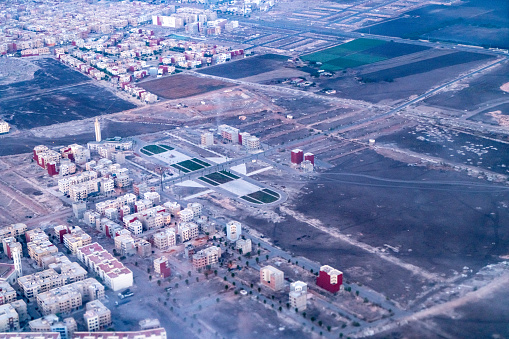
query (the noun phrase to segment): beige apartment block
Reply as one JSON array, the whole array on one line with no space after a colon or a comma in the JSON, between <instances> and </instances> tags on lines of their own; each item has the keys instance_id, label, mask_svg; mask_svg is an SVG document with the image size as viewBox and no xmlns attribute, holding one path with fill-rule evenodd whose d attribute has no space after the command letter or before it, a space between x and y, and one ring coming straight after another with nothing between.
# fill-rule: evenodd
<instances>
[{"instance_id":1,"label":"beige apartment block","mask_svg":"<svg viewBox=\"0 0 509 339\"><path fill-rule=\"evenodd\" d=\"M11 332L20 330L19 320L19 316L14 307L10 304L0 305L0 332Z\"/></svg>"},{"instance_id":2,"label":"beige apartment block","mask_svg":"<svg viewBox=\"0 0 509 339\"><path fill-rule=\"evenodd\" d=\"M154 247L155 247L161 250L167 250L171 247L176 245L176 237L175 230L172 228L167 228L162 231L155 234L154 233L153 239Z\"/></svg>"},{"instance_id":3,"label":"beige apartment block","mask_svg":"<svg viewBox=\"0 0 509 339\"><path fill-rule=\"evenodd\" d=\"M64 244L72 253L74 256L76 253L78 248L84 246L88 245L92 242L92 238L78 226L74 226L76 227L70 228L70 233L63 234Z\"/></svg>"},{"instance_id":4,"label":"beige apartment block","mask_svg":"<svg viewBox=\"0 0 509 339\"><path fill-rule=\"evenodd\" d=\"M217 263L221 255L221 247L212 246L210 247L199 251L193 255L193 264L194 268L198 269Z\"/></svg>"},{"instance_id":5,"label":"beige apartment block","mask_svg":"<svg viewBox=\"0 0 509 339\"><path fill-rule=\"evenodd\" d=\"M16 292L9 283L5 282L0 282L0 305L6 304L15 301L16 297Z\"/></svg>"},{"instance_id":6,"label":"beige apartment block","mask_svg":"<svg viewBox=\"0 0 509 339\"><path fill-rule=\"evenodd\" d=\"M108 308L103 305L99 300L94 300L86 304L86 311L83 317L88 330L88 331L93 332L98 331L104 329L112 323L111 312Z\"/></svg>"}]
</instances>

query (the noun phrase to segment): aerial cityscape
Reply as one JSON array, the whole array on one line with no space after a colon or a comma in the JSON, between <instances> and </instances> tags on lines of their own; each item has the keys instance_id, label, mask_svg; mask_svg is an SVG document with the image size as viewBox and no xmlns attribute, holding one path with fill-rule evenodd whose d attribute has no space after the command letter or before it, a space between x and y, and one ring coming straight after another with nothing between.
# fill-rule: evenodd
<instances>
[{"instance_id":1,"label":"aerial cityscape","mask_svg":"<svg viewBox=\"0 0 509 339\"><path fill-rule=\"evenodd\" d=\"M509 51L509 1L503 0L11 0L0 2L0 339L343 338L509 338Z\"/></svg>"}]
</instances>

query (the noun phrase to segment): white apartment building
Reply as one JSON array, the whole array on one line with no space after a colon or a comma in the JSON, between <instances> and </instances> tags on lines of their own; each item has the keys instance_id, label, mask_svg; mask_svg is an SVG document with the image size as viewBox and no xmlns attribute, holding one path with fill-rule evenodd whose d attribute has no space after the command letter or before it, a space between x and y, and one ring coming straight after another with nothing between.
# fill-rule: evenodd
<instances>
[{"instance_id":1,"label":"white apartment building","mask_svg":"<svg viewBox=\"0 0 509 339\"><path fill-rule=\"evenodd\" d=\"M50 314L41 318L33 320L28 323L30 330L34 332L55 332L60 333L60 339L71 339L75 331L77 331L77 324L74 318L70 317L64 319L60 321L58 316L54 314Z\"/></svg>"},{"instance_id":2,"label":"white apartment building","mask_svg":"<svg viewBox=\"0 0 509 339\"><path fill-rule=\"evenodd\" d=\"M104 329L108 326L112 324L111 312L103 303L98 300L94 300L86 304L86 311L84 315L83 315L85 323L89 332L95 332Z\"/></svg>"},{"instance_id":3,"label":"white apartment building","mask_svg":"<svg viewBox=\"0 0 509 339\"><path fill-rule=\"evenodd\" d=\"M0 305L3 305L15 301L17 296L16 292L8 282L0 282Z\"/></svg>"},{"instance_id":4,"label":"white apartment building","mask_svg":"<svg viewBox=\"0 0 509 339\"><path fill-rule=\"evenodd\" d=\"M20 330L19 320L19 316L14 307L10 304L0 305L0 332L11 332Z\"/></svg>"},{"instance_id":5,"label":"white apartment building","mask_svg":"<svg viewBox=\"0 0 509 339\"><path fill-rule=\"evenodd\" d=\"M105 285L115 291L133 286L133 273L119 261L115 258L98 243L92 243L92 244L79 248L77 252L78 259L103 279Z\"/></svg>"},{"instance_id":6,"label":"white apartment building","mask_svg":"<svg viewBox=\"0 0 509 339\"><path fill-rule=\"evenodd\" d=\"M178 212L180 222L191 222L194 218L194 213L192 209L190 208L185 208Z\"/></svg>"},{"instance_id":7,"label":"white apartment building","mask_svg":"<svg viewBox=\"0 0 509 339\"><path fill-rule=\"evenodd\" d=\"M90 278L64 286L58 287L37 295L37 301L41 314L46 315L60 313L67 314L79 309L82 305L83 300L89 300L104 299L104 286L95 279L91 278Z\"/></svg>"},{"instance_id":8,"label":"white apartment building","mask_svg":"<svg viewBox=\"0 0 509 339\"><path fill-rule=\"evenodd\" d=\"M201 134L201 146L206 147L214 145L214 140L213 133L210 132L206 132Z\"/></svg>"},{"instance_id":9,"label":"white apartment building","mask_svg":"<svg viewBox=\"0 0 509 339\"><path fill-rule=\"evenodd\" d=\"M10 125L6 122L2 120L0 120L0 134L8 133L10 129Z\"/></svg>"},{"instance_id":10,"label":"white apartment building","mask_svg":"<svg viewBox=\"0 0 509 339\"><path fill-rule=\"evenodd\" d=\"M16 223L18 224L12 224L8 226L5 226L0 229L0 239L3 239L9 237L15 237L15 238L25 233L27 229L27 228L26 224L20 223Z\"/></svg>"},{"instance_id":11,"label":"white apartment building","mask_svg":"<svg viewBox=\"0 0 509 339\"><path fill-rule=\"evenodd\" d=\"M63 235L63 238L65 247L69 249L74 256L76 253L78 248L89 244L92 242L92 238L86 233L78 226L76 226L69 229L69 233Z\"/></svg>"},{"instance_id":12,"label":"white apartment building","mask_svg":"<svg viewBox=\"0 0 509 339\"><path fill-rule=\"evenodd\" d=\"M241 223L237 221L232 220L226 224L227 239L231 241L235 241L239 240L242 231L241 230Z\"/></svg>"},{"instance_id":13,"label":"white apartment building","mask_svg":"<svg viewBox=\"0 0 509 339\"><path fill-rule=\"evenodd\" d=\"M172 228L167 228L162 231L155 234L154 233L153 240L154 246L159 249L164 251L169 249L171 247L176 245L176 237L175 230Z\"/></svg>"},{"instance_id":14,"label":"white apartment building","mask_svg":"<svg viewBox=\"0 0 509 339\"><path fill-rule=\"evenodd\" d=\"M292 282L290 286L289 301L290 304L293 309L297 309L300 311L306 310L307 304L307 284L301 281Z\"/></svg>"},{"instance_id":15,"label":"white apartment building","mask_svg":"<svg viewBox=\"0 0 509 339\"><path fill-rule=\"evenodd\" d=\"M180 242L185 242L195 238L198 237L199 233L199 229L198 225L192 222L185 222L183 223L179 223L178 228L178 233L180 237Z\"/></svg>"},{"instance_id":16,"label":"white apartment building","mask_svg":"<svg viewBox=\"0 0 509 339\"><path fill-rule=\"evenodd\" d=\"M97 172L93 171L87 171L79 174L64 178L58 180L59 191L65 195L70 194L70 190L72 186L87 182L92 181L98 178ZM95 186L91 185L91 189Z\"/></svg>"},{"instance_id":17,"label":"white apartment building","mask_svg":"<svg viewBox=\"0 0 509 339\"><path fill-rule=\"evenodd\" d=\"M252 243L251 239L240 239L236 241L236 249L240 251L244 256L252 251Z\"/></svg>"},{"instance_id":18,"label":"white apartment building","mask_svg":"<svg viewBox=\"0 0 509 339\"><path fill-rule=\"evenodd\" d=\"M201 216L203 208L203 205L199 203L193 202L195 203L188 203L187 208L187 209L191 209L193 212L193 218L196 218Z\"/></svg>"}]
</instances>

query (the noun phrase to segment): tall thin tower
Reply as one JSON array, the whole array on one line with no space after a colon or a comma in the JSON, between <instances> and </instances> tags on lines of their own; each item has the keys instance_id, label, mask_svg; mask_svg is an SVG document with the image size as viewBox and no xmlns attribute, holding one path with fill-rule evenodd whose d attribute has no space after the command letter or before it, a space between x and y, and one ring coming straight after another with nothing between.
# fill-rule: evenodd
<instances>
[{"instance_id":1,"label":"tall thin tower","mask_svg":"<svg viewBox=\"0 0 509 339\"><path fill-rule=\"evenodd\" d=\"M18 277L22 277L23 276L22 271L21 259L22 255L22 250L21 246L13 246L11 249L11 254L14 262L14 266Z\"/></svg>"},{"instance_id":2,"label":"tall thin tower","mask_svg":"<svg viewBox=\"0 0 509 339\"><path fill-rule=\"evenodd\" d=\"M101 136L100 121L99 123L98 118L96 118L95 123L95 132L96 142L100 142L101 140Z\"/></svg>"}]
</instances>

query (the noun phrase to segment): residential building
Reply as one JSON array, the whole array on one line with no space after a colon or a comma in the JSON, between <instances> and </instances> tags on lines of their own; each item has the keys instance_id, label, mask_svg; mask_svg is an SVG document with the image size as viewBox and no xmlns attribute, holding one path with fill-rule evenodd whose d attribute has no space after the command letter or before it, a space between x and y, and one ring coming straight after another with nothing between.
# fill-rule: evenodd
<instances>
[{"instance_id":1,"label":"residential building","mask_svg":"<svg viewBox=\"0 0 509 339\"><path fill-rule=\"evenodd\" d=\"M5 304L10 303L16 300L16 292L8 282L0 282L0 305L4 305Z\"/></svg>"},{"instance_id":2,"label":"residential building","mask_svg":"<svg viewBox=\"0 0 509 339\"><path fill-rule=\"evenodd\" d=\"M300 149L295 149L291 151L291 163L294 164L300 164L304 159L304 154L302 150Z\"/></svg>"},{"instance_id":3,"label":"residential building","mask_svg":"<svg viewBox=\"0 0 509 339\"><path fill-rule=\"evenodd\" d=\"M193 218L197 218L201 216L203 208L203 205L199 203L195 202L193 203L188 203L187 208L187 209L191 209L193 212Z\"/></svg>"},{"instance_id":4,"label":"residential building","mask_svg":"<svg viewBox=\"0 0 509 339\"><path fill-rule=\"evenodd\" d=\"M16 280L19 276L17 271L15 265L11 264L0 263L0 282L9 282L11 285L16 283Z\"/></svg>"},{"instance_id":5,"label":"residential building","mask_svg":"<svg viewBox=\"0 0 509 339\"><path fill-rule=\"evenodd\" d=\"M289 302L292 308L301 311L306 310L307 304L307 284L301 281L295 281L290 284Z\"/></svg>"},{"instance_id":6,"label":"residential building","mask_svg":"<svg viewBox=\"0 0 509 339\"><path fill-rule=\"evenodd\" d=\"M163 251L167 250L171 247L176 245L176 237L175 230L172 228L167 228L162 231L155 234L154 233L153 239L154 247L155 247Z\"/></svg>"},{"instance_id":7,"label":"residential building","mask_svg":"<svg viewBox=\"0 0 509 339\"><path fill-rule=\"evenodd\" d=\"M2 333L0 338L3 339L62 339L60 333L56 332L16 332L14 333ZM112 339L114 338L109 338Z\"/></svg>"},{"instance_id":8,"label":"residential building","mask_svg":"<svg viewBox=\"0 0 509 339\"><path fill-rule=\"evenodd\" d=\"M248 151L252 151L260 149L261 147L260 141L258 137L254 136L249 136L243 143L244 144Z\"/></svg>"},{"instance_id":9,"label":"residential building","mask_svg":"<svg viewBox=\"0 0 509 339\"><path fill-rule=\"evenodd\" d=\"M141 257L147 257L151 255L152 253L152 246L150 242L144 239L137 239L136 238L135 243L137 250L137 254Z\"/></svg>"},{"instance_id":10,"label":"residential building","mask_svg":"<svg viewBox=\"0 0 509 339\"><path fill-rule=\"evenodd\" d=\"M148 318L140 321L139 322L140 329L143 330L155 329L160 328L160 322L158 319L154 318Z\"/></svg>"},{"instance_id":11,"label":"residential building","mask_svg":"<svg viewBox=\"0 0 509 339\"><path fill-rule=\"evenodd\" d=\"M199 251L193 255L193 266L197 269L199 269L207 266L212 265L218 262L221 255L221 248L216 246L212 246L210 247Z\"/></svg>"},{"instance_id":12,"label":"residential building","mask_svg":"<svg viewBox=\"0 0 509 339\"><path fill-rule=\"evenodd\" d=\"M218 131L221 135L223 139L227 141L235 144L239 143L239 129L232 127L228 125L221 125L218 127Z\"/></svg>"},{"instance_id":13,"label":"residential building","mask_svg":"<svg viewBox=\"0 0 509 339\"><path fill-rule=\"evenodd\" d=\"M184 223L179 223L178 227L178 231L180 239L181 242L185 242L195 238L198 237L199 233L199 229L198 225L192 222L186 222Z\"/></svg>"},{"instance_id":14,"label":"residential building","mask_svg":"<svg viewBox=\"0 0 509 339\"><path fill-rule=\"evenodd\" d=\"M236 241L236 249L242 252L240 253L245 255L251 252L252 250L252 243L251 239L240 239Z\"/></svg>"},{"instance_id":15,"label":"residential building","mask_svg":"<svg viewBox=\"0 0 509 339\"><path fill-rule=\"evenodd\" d=\"M9 132L10 128L10 125L6 122L2 120L0 120L0 134L4 134Z\"/></svg>"},{"instance_id":16,"label":"residential building","mask_svg":"<svg viewBox=\"0 0 509 339\"><path fill-rule=\"evenodd\" d=\"M14 308L18 314L19 321L22 322L24 322L29 319L28 318L27 304L26 303L23 299L18 299L20 300L16 300L10 303Z\"/></svg>"},{"instance_id":17,"label":"residential building","mask_svg":"<svg viewBox=\"0 0 509 339\"><path fill-rule=\"evenodd\" d=\"M84 246L78 249L77 253L78 259L103 279L105 285L115 291L133 286L133 273L119 261L115 258L100 245L97 243L92 243L92 244Z\"/></svg>"},{"instance_id":18,"label":"residential building","mask_svg":"<svg viewBox=\"0 0 509 339\"><path fill-rule=\"evenodd\" d=\"M131 339L167 339L167 335L164 328L156 328L158 329L143 330L139 331L123 332L76 332L75 331L73 339ZM4 338L7 339L15 339L13 338ZM54 337L49 339L55 339ZM26 338L20 338L23 339L28 339Z\"/></svg>"},{"instance_id":19,"label":"residential building","mask_svg":"<svg viewBox=\"0 0 509 339\"><path fill-rule=\"evenodd\" d=\"M74 256L76 253L78 248L90 244L92 240L92 238L78 226L73 226L75 227L69 228L69 233L63 235L63 238L65 247L69 249Z\"/></svg>"},{"instance_id":20,"label":"residential building","mask_svg":"<svg viewBox=\"0 0 509 339\"><path fill-rule=\"evenodd\" d=\"M193 221L194 215L194 213L192 209L190 208L184 208L178 212L179 217L179 221L183 223Z\"/></svg>"},{"instance_id":21,"label":"residential building","mask_svg":"<svg viewBox=\"0 0 509 339\"><path fill-rule=\"evenodd\" d=\"M77 324L74 318L70 317L60 320L58 316L54 314L50 314L41 318L33 320L28 323L30 330L34 332L55 332L60 333L60 339L72 339L73 334L77 329Z\"/></svg>"},{"instance_id":22,"label":"residential building","mask_svg":"<svg viewBox=\"0 0 509 339\"><path fill-rule=\"evenodd\" d=\"M241 223L237 221L232 220L226 224L226 228L227 238L230 241L238 241L242 232L241 229Z\"/></svg>"},{"instance_id":23,"label":"residential building","mask_svg":"<svg viewBox=\"0 0 509 339\"><path fill-rule=\"evenodd\" d=\"M98 300L94 300L86 304L86 311L83 317L86 325L89 332L93 332L101 330L112 324L111 311L106 307Z\"/></svg>"},{"instance_id":24,"label":"residential building","mask_svg":"<svg viewBox=\"0 0 509 339\"><path fill-rule=\"evenodd\" d=\"M104 298L104 286L95 279L91 278L90 278L64 286L58 287L37 295L37 303L42 314L45 315L61 313L67 314L79 309L82 305L83 301L90 301Z\"/></svg>"},{"instance_id":25,"label":"residential building","mask_svg":"<svg viewBox=\"0 0 509 339\"><path fill-rule=\"evenodd\" d=\"M206 147L214 145L214 138L212 133L210 132L206 132L201 134L201 146Z\"/></svg>"},{"instance_id":26,"label":"residential building","mask_svg":"<svg viewBox=\"0 0 509 339\"><path fill-rule=\"evenodd\" d=\"M127 234L123 234L119 235L114 238L115 248L118 252L119 253L124 256L130 255L134 255L136 252L135 242L130 233L128 230L125 229L121 231L125 231L129 233Z\"/></svg>"},{"instance_id":27,"label":"residential building","mask_svg":"<svg viewBox=\"0 0 509 339\"><path fill-rule=\"evenodd\" d=\"M26 232L27 228L26 224L20 223L16 223L18 224L12 224L8 226L5 226L0 229L0 239L3 239L8 237L12 237L16 238Z\"/></svg>"},{"instance_id":28,"label":"residential building","mask_svg":"<svg viewBox=\"0 0 509 339\"><path fill-rule=\"evenodd\" d=\"M314 155L313 153L307 152L308 153L304 153L304 160L310 161L314 166L314 159L315 161Z\"/></svg>"},{"instance_id":29,"label":"residential building","mask_svg":"<svg viewBox=\"0 0 509 339\"><path fill-rule=\"evenodd\" d=\"M5 304L0 306L0 332L11 332L20 330L19 316L14 307L10 304Z\"/></svg>"},{"instance_id":30,"label":"residential building","mask_svg":"<svg viewBox=\"0 0 509 339\"><path fill-rule=\"evenodd\" d=\"M39 266L43 267L43 258L58 252L58 248L48 240L36 240L27 243L28 251L30 257L35 261L36 261Z\"/></svg>"},{"instance_id":31,"label":"residential building","mask_svg":"<svg viewBox=\"0 0 509 339\"><path fill-rule=\"evenodd\" d=\"M272 266L268 265L260 269L260 280L261 284L266 286L274 290L281 290L284 286L284 273Z\"/></svg>"},{"instance_id":32,"label":"residential building","mask_svg":"<svg viewBox=\"0 0 509 339\"><path fill-rule=\"evenodd\" d=\"M162 257L154 259L154 270L157 275L162 278L165 278L171 275L171 270L169 264L168 258L167 258L163 256Z\"/></svg>"},{"instance_id":33,"label":"residential building","mask_svg":"<svg viewBox=\"0 0 509 339\"><path fill-rule=\"evenodd\" d=\"M317 277L316 284L320 287L332 293L335 293L339 291L343 282L343 272L339 271L340 270L335 269L328 265L324 265L320 267L319 277Z\"/></svg>"}]
</instances>

